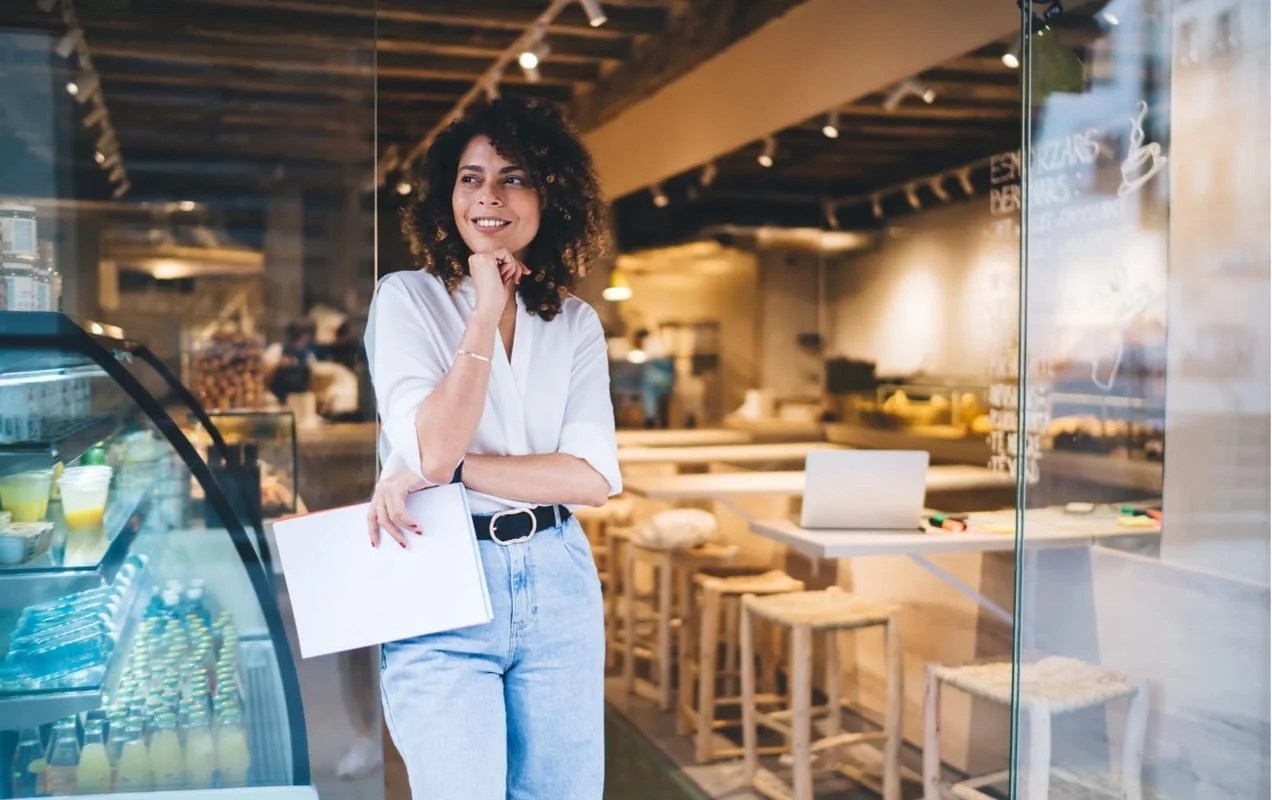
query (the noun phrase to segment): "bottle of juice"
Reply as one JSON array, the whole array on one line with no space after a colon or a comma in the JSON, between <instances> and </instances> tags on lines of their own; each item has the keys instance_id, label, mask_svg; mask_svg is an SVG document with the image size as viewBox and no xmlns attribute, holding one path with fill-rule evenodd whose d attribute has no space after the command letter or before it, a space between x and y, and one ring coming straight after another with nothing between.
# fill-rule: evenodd
<instances>
[{"instance_id":1,"label":"bottle of juice","mask_svg":"<svg viewBox=\"0 0 1272 800\"><path fill-rule=\"evenodd\" d=\"M75 773L76 791L81 794L100 794L110 792L112 787L112 768L106 748L103 723L98 720L92 720L85 724L85 740Z\"/></svg>"},{"instance_id":2,"label":"bottle of juice","mask_svg":"<svg viewBox=\"0 0 1272 800\"><path fill-rule=\"evenodd\" d=\"M217 766L220 788L241 787L247 785L247 775L250 764L250 756L246 734L241 714L235 710L226 712L219 720L216 740Z\"/></svg>"},{"instance_id":3,"label":"bottle of juice","mask_svg":"<svg viewBox=\"0 0 1272 800\"><path fill-rule=\"evenodd\" d=\"M155 729L150 741L150 765L154 778L154 787L156 791L180 789L184 787L185 760L177 728L175 715L165 710L155 718Z\"/></svg>"},{"instance_id":4,"label":"bottle of juice","mask_svg":"<svg viewBox=\"0 0 1272 800\"><path fill-rule=\"evenodd\" d=\"M10 796L16 798L27 798L39 796L40 784L45 764L45 755L38 730L33 727L21 730L14 755L11 774Z\"/></svg>"},{"instance_id":5,"label":"bottle of juice","mask_svg":"<svg viewBox=\"0 0 1272 800\"><path fill-rule=\"evenodd\" d=\"M77 734L75 717L61 719L55 724L48 752L45 761L43 795L60 796L74 794L76 787L76 771L80 757L80 745Z\"/></svg>"},{"instance_id":6,"label":"bottle of juice","mask_svg":"<svg viewBox=\"0 0 1272 800\"><path fill-rule=\"evenodd\" d=\"M134 718L125 724L120 750L120 755L116 765L114 791L119 792L145 792L152 790L153 780L148 751L143 736L142 724Z\"/></svg>"},{"instance_id":7,"label":"bottle of juice","mask_svg":"<svg viewBox=\"0 0 1272 800\"><path fill-rule=\"evenodd\" d=\"M207 712L203 709L195 708L190 710L185 735L185 751L187 787L191 789L206 789L213 788L217 761L217 754Z\"/></svg>"}]
</instances>

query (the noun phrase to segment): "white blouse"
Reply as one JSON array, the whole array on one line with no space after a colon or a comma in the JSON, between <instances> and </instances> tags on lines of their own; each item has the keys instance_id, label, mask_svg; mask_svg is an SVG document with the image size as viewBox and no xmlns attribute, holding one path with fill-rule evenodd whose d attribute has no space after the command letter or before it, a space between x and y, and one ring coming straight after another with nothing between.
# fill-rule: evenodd
<instances>
[{"instance_id":1,"label":"white blouse","mask_svg":"<svg viewBox=\"0 0 1272 800\"><path fill-rule=\"evenodd\" d=\"M572 295L565 299L561 313L550 322L528 313L521 298L517 296L517 318L511 360L498 332L484 411L467 452L488 455L523 455L568 453L584 460L608 480L610 497L621 492L606 343L598 315L587 303ZM380 282L370 310L365 342L382 425L379 445L384 478L408 469L420 474L420 451L415 422L417 409L450 368L474 307L476 290L468 276L452 296L441 279L423 270L391 273ZM534 505L469 490L472 513L483 514Z\"/></svg>"}]
</instances>

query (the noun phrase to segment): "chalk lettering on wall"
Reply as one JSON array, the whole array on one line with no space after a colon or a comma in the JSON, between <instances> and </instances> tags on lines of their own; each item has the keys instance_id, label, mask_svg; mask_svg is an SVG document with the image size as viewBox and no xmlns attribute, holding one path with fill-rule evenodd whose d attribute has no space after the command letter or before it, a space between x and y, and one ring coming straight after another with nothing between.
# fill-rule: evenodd
<instances>
[{"instance_id":1,"label":"chalk lettering on wall","mask_svg":"<svg viewBox=\"0 0 1272 800\"><path fill-rule=\"evenodd\" d=\"M1130 145L1126 159L1121 163L1122 183L1118 191L1119 196L1124 196L1140 189L1166 165L1167 159L1160 144L1155 142L1144 144L1146 136L1142 125L1148 111L1148 103L1141 100L1137 106L1137 115L1131 117Z\"/></svg>"}]
</instances>

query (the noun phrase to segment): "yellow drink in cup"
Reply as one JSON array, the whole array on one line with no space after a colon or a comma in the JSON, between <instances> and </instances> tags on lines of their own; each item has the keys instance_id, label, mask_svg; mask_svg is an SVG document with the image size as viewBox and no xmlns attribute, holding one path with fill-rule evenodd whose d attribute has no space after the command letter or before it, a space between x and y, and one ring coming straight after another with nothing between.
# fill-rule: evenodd
<instances>
[{"instance_id":1,"label":"yellow drink in cup","mask_svg":"<svg viewBox=\"0 0 1272 800\"><path fill-rule=\"evenodd\" d=\"M92 533L101 529L112 473L109 467L93 466L68 468L57 481L62 497L63 508L68 530L72 533Z\"/></svg>"},{"instance_id":2,"label":"yellow drink in cup","mask_svg":"<svg viewBox=\"0 0 1272 800\"><path fill-rule=\"evenodd\" d=\"M47 469L16 473L0 478L0 502L11 514L13 522L36 522L44 520L47 510L53 471Z\"/></svg>"}]
</instances>

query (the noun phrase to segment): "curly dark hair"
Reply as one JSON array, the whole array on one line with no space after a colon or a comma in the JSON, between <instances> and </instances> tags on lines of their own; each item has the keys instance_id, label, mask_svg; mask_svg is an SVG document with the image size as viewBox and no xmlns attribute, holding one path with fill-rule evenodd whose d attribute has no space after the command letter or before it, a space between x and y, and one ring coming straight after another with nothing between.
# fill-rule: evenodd
<instances>
[{"instance_id":1,"label":"curly dark hair","mask_svg":"<svg viewBox=\"0 0 1272 800\"><path fill-rule=\"evenodd\" d=\"M573 128L553 105L545 101L510 97L472 107L434 140L411 180L412 192L402 214L402 228L418 267L442 278L450 292L454 292L468 271L467 262L471 252L458 232L452 209L452 194L462 153L474 136L487 136L500 156L522 167L540 200L541 218L538 231L524 258L533 278L520 283L518 290L528 311L550 321L560 312L564 300L590 265L608 255L612 246L608 206L604 199L590 157Z\"/></svg>"}]
</instances>

